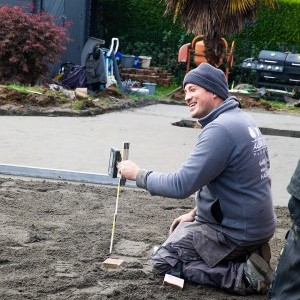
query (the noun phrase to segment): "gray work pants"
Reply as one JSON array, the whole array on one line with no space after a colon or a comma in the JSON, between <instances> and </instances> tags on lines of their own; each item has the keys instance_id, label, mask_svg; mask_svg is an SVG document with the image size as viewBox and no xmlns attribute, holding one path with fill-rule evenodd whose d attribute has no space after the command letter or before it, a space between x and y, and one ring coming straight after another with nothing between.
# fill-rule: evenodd
<instances>
[{"instance_id":1,"label":"gray work pants","mask_svg":"<svg viewBox=\"0 0 300 300\"><path fill-rule=\"evenodd\" d=\"M168 238L162 246L155 252L151 258L151 262L154 270L162 275L167 273L194 282L205 285L215 286L242 295L246 294L246 288L243 279L243 271L247 257L255 250L259 248L261 244L252 246L242 247L238 246L223 235L205 224L195 221L193 222L187 222L179 224L175 230Z\"/></svg>"}]
</instances>

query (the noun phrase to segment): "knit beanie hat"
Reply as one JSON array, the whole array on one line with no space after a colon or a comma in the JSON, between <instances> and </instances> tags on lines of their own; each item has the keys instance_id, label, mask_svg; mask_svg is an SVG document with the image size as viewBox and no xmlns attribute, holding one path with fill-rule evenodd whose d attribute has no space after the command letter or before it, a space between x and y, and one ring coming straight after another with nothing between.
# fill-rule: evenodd
<instances>
[{"instance_id":1,"label":"knit beanie hat","mask_svg":"<svg viewBox=\"0 0 300 300\"><path fill-rule=\"evenodd\" d=\"M207 63L201 63L198 67L192 70L185 75L183 82L183 88L187 83L191 83L199 86L210 92L218 96L224 100L228 98L229 94L228 89L228 85L226 77L223 71L214 67Z\"/></svg>"}]
</instances>

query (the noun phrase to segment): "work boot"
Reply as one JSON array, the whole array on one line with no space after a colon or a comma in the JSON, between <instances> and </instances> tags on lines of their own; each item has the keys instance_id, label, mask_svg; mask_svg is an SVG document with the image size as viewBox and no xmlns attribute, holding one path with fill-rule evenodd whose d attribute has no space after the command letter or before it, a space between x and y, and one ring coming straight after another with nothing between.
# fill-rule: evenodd
<instances>
[{"instance_id":1,"label":"work boot","mask_svg":"<svg viewBox=\"0 0 300 300\"><path fill-rule=\"evenodd\" d=\"M270 266L271 255L271 251L269 243L268 242L264 244L259 248L258 253L268 264Z\"/></svg>"},{"instance_id":2,"label":"work boot","mask_svg":"<svg viewBox=\"0 0 300 300\"><path fill-rule=\"evenodd\" d=\"M244 274L246 289L246 293L252 293L267 294L272 279L273 271L270 267L268 263L260 256L256 253L253 253L246 262L244 269Z\"/></svg>"}]
</instances>

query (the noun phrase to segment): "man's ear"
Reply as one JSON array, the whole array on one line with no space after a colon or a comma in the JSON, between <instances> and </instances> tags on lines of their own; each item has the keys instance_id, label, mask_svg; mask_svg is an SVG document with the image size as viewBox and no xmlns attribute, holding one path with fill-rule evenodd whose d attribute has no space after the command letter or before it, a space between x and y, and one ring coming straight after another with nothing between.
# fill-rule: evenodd
<instances>
[{"instance_id":1,"label":"man's ear","mask_svg":"<svg viewBox=\"0 0 300 300\"><path fill-rule=\"evenodd\" d=\"M212 99L218 103L221 104L225 101L217 95L212 93Z\"/></svg>"}]
</instances>

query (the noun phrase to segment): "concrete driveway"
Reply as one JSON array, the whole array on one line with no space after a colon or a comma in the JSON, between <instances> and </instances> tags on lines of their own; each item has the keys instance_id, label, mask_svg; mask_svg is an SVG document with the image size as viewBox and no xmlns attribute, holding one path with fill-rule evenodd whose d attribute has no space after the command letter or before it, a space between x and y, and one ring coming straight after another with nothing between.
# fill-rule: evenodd
<instances>
[{"instance_id":1,"label":"concrete driveway","mask_svg":"<svg viewBox=\"0 0 300 300\"><path fill-rule=\"evenodd\" d=\"M175 126L171 124L184 119L189 119L189 112L185 106L159 104L140 108L90 117L34 117L0 116L0 123L1 129L0 134L1 143L0 154L0 164L5 164L67 170L107 174L109 157L111 147L121 149L124 141L130 142L129 158L133 160L142 167L158 171L175 171L187 157L193 147L199 133L199 129ZM289 198L286 188L300 156L300 138L271 135L265 135L269 148L271 163L271 174L273 182L274 205L286 206ZM300 115L275 114L266 112L248 111L257 120L259 127L300 131Z\"/></svg>"}]
</instances>

